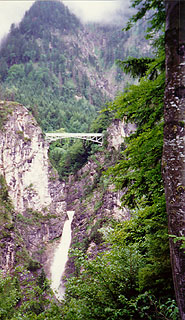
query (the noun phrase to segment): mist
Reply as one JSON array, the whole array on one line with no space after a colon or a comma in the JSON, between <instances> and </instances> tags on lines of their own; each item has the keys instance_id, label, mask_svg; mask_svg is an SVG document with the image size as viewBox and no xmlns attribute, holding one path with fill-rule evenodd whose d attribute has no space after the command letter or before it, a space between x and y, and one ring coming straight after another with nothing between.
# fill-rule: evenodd
<instances>
[{"instance_id":1,"label":"mist","mask_svg":"<svg viewBox=\"0 0 185 320\"><path fill-rule=\"evenodd\" d=\"M77 17L81 19L81 21L86 23L88 22L111 23L115 23L119 22L124 28L124 25L133 11L133 9L129 9L130 0L75 0L65 0L61 2L63 2ZM22 0L17 1L15 0L11 1L5 0L7 1L0 1L0 42L4 36L8 34L10 27L12 23L17 24L21 21L25 13L32 5L35 2L31 0Z\"/></svg>"},{"instance_id":2,"label":"mist","mask_svg":"<svg viewBox=\"0 0 185 320\"><path fill-rule=\"evenodd\" d=\"M64 0L63 3L75 14L80 18L82 22L87 23L87 22L110 23L116 23L121 21L125 24L128 19L132 12L133 14L133 9L129 8L130 2L130 0L100 0L102 1L96 0Z\"/></svg>"},{"instance_id":3,"label":"mist","mask_svg":"<svg viewBox=\"0 0 185 320\"><path fill-rule=\"evenodd\" d=\"M17 0L11 1L6 1L0 1L0 41L9 31L12 23L18 24L20 22L24 15L27 10L31 7L34 2L35 1L15 1Z\"/></svg>"}]
</instances>

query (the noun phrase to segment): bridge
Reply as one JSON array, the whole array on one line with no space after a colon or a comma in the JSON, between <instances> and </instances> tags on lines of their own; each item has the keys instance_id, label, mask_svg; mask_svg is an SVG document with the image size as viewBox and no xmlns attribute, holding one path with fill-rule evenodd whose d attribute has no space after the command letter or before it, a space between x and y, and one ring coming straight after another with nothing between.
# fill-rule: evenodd
<instances>
[{"instance_id":1,"label":"bridge","mask_svg":"<svg viewBox=\"0 0 185 320\"><path fill-rule=\"evenodd\" d=\"M103 139L103 134L101 133L58 133L52 132L54 133L45 133L46 138L46 142L47 141L50 143L54 141L68 138L72 138L85 140L92 141L92 142L100 144L102 147Z\"/></svg>"}]
</instances>

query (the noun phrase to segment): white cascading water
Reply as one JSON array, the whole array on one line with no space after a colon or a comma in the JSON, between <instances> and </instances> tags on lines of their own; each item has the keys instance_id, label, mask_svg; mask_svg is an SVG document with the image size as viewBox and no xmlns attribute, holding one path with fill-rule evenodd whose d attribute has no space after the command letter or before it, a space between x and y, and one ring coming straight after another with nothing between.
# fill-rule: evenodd
<instances>
[{"instance_id":1,"label":"white cascading water","mask_svg":"<svg viewBox=\"0 0 185 320\"><path fill-rule=\"evenodd\" d=\"M65 270L65 265L68 259L68 252L70 247L71 239L71 225L74 214L74 211L67 211L67 214L69 219L65 221L63 231L60 242L55 252L53 262L51 268L51 287L54 292L56 297L60 300L63 298L65 292L65 288L63 284L62 286L61 279L63 274Z\"/></svg>"}]
</instances>

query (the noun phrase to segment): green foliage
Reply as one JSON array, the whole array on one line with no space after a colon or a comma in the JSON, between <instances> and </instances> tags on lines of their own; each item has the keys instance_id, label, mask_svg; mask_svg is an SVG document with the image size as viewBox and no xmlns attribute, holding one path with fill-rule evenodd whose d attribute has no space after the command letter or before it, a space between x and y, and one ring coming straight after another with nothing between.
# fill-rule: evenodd
<instances>
[{"instance_id":1,"label":"green foliage","mask_svg":"<svg viewBox=\"0 0 185 320\"><path fill-rule=\"evenodd\" d=\"M59 29L64 31L66 29L72 32L76 31L80 25L79 21L74 14L70 13L67 7L61 3L57 1L46 2L42 2L36 1L30 9L25 15L19 26L17 27L13 24L11 27L11 31L9 37L2 43L1 60L3 63L4 77L6 74L6 65L10 66L16 63L16 64L25 63L31 61L36 62L39 60L41 52L38 43L36 39L45 37L49 40L50 34L49 36L48 27L51 28ZM52 15L50 14L52 11Z\"/></svg>"},{"instance_id":2,"label":"green foliage","mask_svg":"<svg viewBox=\"0 0 185 320\"><path fill-rule=\"evenodd\" d=\"M33 272L34 271L35 271L41 267L39 263L38 262L38 261L31 259L30 259L28 263L27 268L28 270Z\"/></svg>"},{"instance_id":3,"label":"green foliage","mask_svg":"<svg viewBox=\"0 0 185 320\"><path fill-rule=\"evenodd\" d=\"M131 209L131 220L119 225L115 229L113 242L120 243L120 246L131 245L138 245L138 250L144 260L142 265L138 268L138 284L139 294L137 299L140 299L140 294L150 291L159 300L154 303L151 311L148 300L145 312L143 316L148 314L148 319L156 319L152 313L153 308L158 310L158 319L163 318L159 301L164 297L164 301L174 298L172 279L169 254L167 230L167 222L163 183L161 173L161 163L163 140L163 107L164 85L164 76L162 56L164 60L163 50L160 49L157 58L147 65L146 76L140 80L139 84L130 86L125 93L119 96L109 108L116 111L118 117L126 119L127 122L131 122L136 124L136 130L126 141L126 146L118 163L113 167L107 170L107 174L111 175L117 189L123 189L122 203ZM152 80L147 76L157 67L159 60L161 63L156 74L155 79ZM170 314L169 319L175 318ZM138 304L136 310L140 310Z\"/></svg>"},{"instance_id":4,"label":"green foliage","mask_svg":"<svg viewBox=\"0 0 185 320\"><path fill-rule=\"evenodd\" d=\"M143 201L145 203L153 203L157 198L161 196L163 192L161 172L161 166L160 168L163 140L163 123L161 122L163 111L164 76L162 73L154 80L142 79L139 85L130 86L129 91L117 98L110 108L117 109L117 115L122 118L126 117L127 121L136 123L137 127L136 132L127 139L127 147L122 153L122 160L113 168L108 170L108 174L111 174L115 177L114 180L118 188L122 188L127 187L128 189L124 196L124 203L133 208Z\"/></svg>"},{"instance_id":5,"label":"green foliage","mask_svg":"<svg viewBox=\"0 0 185 320\"><path fill-rule=\"evenodd\" d=\"M68 8L61 3L56 1L52 1L50 2L46 2L42 3L38 2L34 3L34 4L29 11L29 16L27 12L24 18L20 25L21 33L28 35L36 35L40 37L43 33L47 33L45 28L52 27L59 29L66 29L75 31L75 30L80 24L80 22L74 14L70 13ZM50 14L52 11L52 15Z\"/></svg>"},{"instance_id":6,"label":"green foliage","mask_svg":"<svg viewBox=\"0 0 185 320\"><path fill-rule=\"evenodd\" d=\"M174 243L179 242L181 243L180 248L181 249L185 249L185 237L184 236L178 237L174 235L169 235L170 238L173 238Z\"/></svg>"},{"instance_id":7,"label":"green foliage","mask_svg":"<svg viewBox=\"0 0 185 320\"><path fill-rule=\"evenodd\" d=\"M8 319L12 319L11 318L14 312L14 308L15 308L17 304L20 299L19 285L18 284L17 278L12 279L12 277L8 275L5 278L1 272L0 274L0 319L4 320Z\"/></svg>"},{"instance_id":8,"label":"green foliage","mask_svg":"<svg viewBox=\"0 0 185 320\"><path fill-rule=\"evenodd\" d=\"M168 241L167 230L167 219L165 213L165 201L164 196L160 199L152 206L146 206L145 208L138 210L138 212L133 214L132 219L124 223L117 226L113 235L113 242L119 243L122 246L134 244L138 244L138 249L144 258L144 262L142 266L139 270L138 280L139 282L139 287L141 291L146 290L151 290L157 296L164 297L170 295L173 297L173 287L171 275Z\"/></svg>"},{"instance_id":9,"label":"green foliage","mask_svg":"<svg viewBox=\"0 0 185 320\"><path fill-rule=\"evenodd\" d=\"M3 101L3 102L0 103L0 130L1 130L6 122L8 117L12 112L12 106L9 106L8 103L7 103Z\"/></svg>"},{"instance_id":10,"label":"green foliage","mask_svg":"<svg viewBox=\"0 0 185 320\"><path fill-rule=\"evenodd\" d=\"M69 48L65 44L60 35L72 34L76 33L81 26L80 22L73 14L69 12L68 8L58 1L37 1L33 5L25 15L19 26L12 25L10 33L1 46L0 71L0 75L4 92L0 92L2 98L10 98L10 100L15 100L25 105L32 112L44 131L51 131L56 130L62 127L67 131L72 132L84 132L88 131L92 120L96 117L96 113L100 105L106 100L101 91L94 85L92 89L89 85L89 80L85 71L80 74L74 73L73 68L75 61L79 56L78 50L69 53Z\"/></svg>"},{"instance_id":11,"label":"green foliage","mask_svg":"<svg viewBox=\"0 0 185 320\"><path fill-rule=\"evenodd\" d=\"M86 163L89 153L90 148L86 147L85 143L84 143L80 140L76 140L78 141L71 142L67 142L62 145L58 143L53 143L50 148L50 152L49 155L52 163L57 170L61 179L64 179L69 175L74 173L79 169Z\"/></svg>"},{"instance_id":12,"label":"green foliage","mask_svg":"<svg viewBox=\"0 0 185 320\"><path fill-rule=\"evenodd\" d=\"M135 266L132 260L132 268L130 268L130 261L133 257L128 247L127 251L124 249L120 251L112 251L91 261L87 260L81 256L77 259L80 259L80 264L84 271L79 277L70 279L67 285L66 298L66 306L64 319L70 319L73 313L74 319L117 319L116 315L122 316L129 312L124 307L124 300L127 300L124 294L127 290L135 291L137 286L137 277L135 272L137 268L138 258Z\"/></svg>"},{"instance_id":13,"label":"green foliage","mask_svg":"<svg viewBox=\"0 0 185 320\"><path fill-rule=\"evenodd\" d=\"M8 194L8 188L5 180L3 176L1 174L0 177L0 223L3 228L3 226L5 223L13 221L12 220L12 218L13 206Z\"/></svg>"},{"instance_id":14,"label":"green foliage","mask_svg":"<svg viewBox=\"0 0 185 320\"><path fill-rule=\"evenodd\" d=\"M137 13L132 16L129 20L126 27L125 26L124 30L128 30L133 27L133 25L144 17L149 16L149 26L147 30L148 32L148 38L156 37L156 32L160 31L163 29L165 21L165 9L163 1L159 0L133 0L131 6L132 7L137 9Z\"/></svg>"},{"instance_id":15,"label":"green foliage","mask_svg":"<svg viewBox=\"0 0 185 320\"><path fill-rule=\"evenodd\" d=\"M91 132L95 132L100 133L106 130L110 124L113 117L113 115L108 111L104 111L106 112L100 113L100 114L92 123L90 129Z\"/></svg>"},{"instance_id":16,"label":"green foliage","mask_svg":"<svg viewBox=\"0 0 185 320\"><path fill-rule=\"evenodd\" d=\"M84 269L78 276L69 279L67 284L66 297L63 310L63 319L67 320L72 319L90 320L95 319L107 319L112 320L123 319L127 320L134 319L166 319L166 316L169 320L178 319L178 310L175 301L170 298L161 297L159 301L152 292L148 291L143 292L139 287L139 271L145 264L145 257L140 251L138 243L130 244L122 241L115 241L115 234L108 232L108 242L112 244L111 250L103 254L99 254L94 260L90 260L77 250L72 250L72 255L76 257L76 266L78 270Z\"/></svg>"},{"instance_id":17,"label":"green foliage","mask_svg":"<svg viewBox=\"0 0 185 320\"><path fill-rule=\"evenodd\" d=\"M129 57L131 58L128 58L124 61L121 60L117 60L117 63L120 68L127 74L131 74L133 78L140 77L140 78L146 75L146 73L148 69L148 64L153 61L154 61L154 59L146 57L140 58Z\"/></svg>"},{"instance_id":18,"label":"green foliage","mask_svg":"<svg viewBox=\"0 0 185 320\"><path fill-rule=\"evenodd\" d=\"M0 319L5 320L34 320L61 320L61 306L55 302L49 289L49 285L43 272L43 270L37 280L34 279L30 272L25 271L19 267L15 271L15 275L13 276L0 274Z\"/></svg>"},{"instance_id":19,"label":"green foliage","mask_svg":"<svg viewBox=\"0 0 185 320\"><path fill-rule=\"evenodd\" d=\"M64 85L61 89L60 84L58 79L48 68L44 67L31 68L28 74L27 71L27 64L22 64L18 65L14 65L9 69L6 81L4 82L4 86L6 86L6 92L11 91L12 98L15 99L28 107L42 127L44 131L52 131L63 127L66 131L77 132L84 132L88 131L92 120L96 117L96 108L85 99L78 101L75 98L76 89L71 92L68 92L68 84Z\"/></svg>"}]
</instances>

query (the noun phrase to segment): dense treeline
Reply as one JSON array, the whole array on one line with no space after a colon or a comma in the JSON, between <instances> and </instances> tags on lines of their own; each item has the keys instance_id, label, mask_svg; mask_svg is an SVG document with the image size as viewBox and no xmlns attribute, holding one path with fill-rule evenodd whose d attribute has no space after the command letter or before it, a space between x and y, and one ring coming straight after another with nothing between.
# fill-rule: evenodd
<instances>
[{"instance_id":1,"label":"dense treeline","mask_svg":"<svg viewBox=\"0 0 185 320\"><path fill-rule=\"evenodd\" d=\"M103 92L94 86L89 92L89 80L84 70L74 75L75 58L81 55L81 49L74 43L66 44L62 37L70 35L76 34L82 26L78 19L62 3L54 1L41 2L37 1L26 14L19 26L12 25L10 33L1 45L0 71L1 83L2 83L1 96L11 100L15 100L27 106L34 115L42 127L44 131L52 131L63 127L67 131L77 132L80 131L89 131L91 120L95 118L97 111L104 100Z\"/></svg>"},{"instance_id":2,"label":"dense treeline","mask_svg":"<svg viewBox=\"0 0 185 320\"><path fill-rule=\"evenodd\" d=\"M40 38L41 39L49 40L47 44L45 43L47 50L49 50L49 43L52 39L50 28L54 29L52 30L58 29L62 32L66 30L66 32L74 32L78 30L80 23L76 16L69 12L68 8L61 3L56 1L36 1L34 4L26 14L18 27L12 24L9 36L4 41L2 45L0 62L1 67L6 64L8 68L14 64L18 64L27 62L31 61L36 63L40 58L41 52L39 48L38 42L36 40ZM7 73L0 75L5 77Z\"/></svg>"},{"instance_id":3,"label":"dense treeline","mask_svg":"<svg viewBox=\"0 0 185 320\"><path fill-rule=\"evenodd\" d=\"M89 130L91 119L95 118L97 111L97 107L89 103L87 99L83 98L78 101L74 97L76 89L72 80L66 80L66 85L60 86L58 78L46 67L40 67L34 68L31 62L27 64L13 65L9 70L8 75L4 84L6 87L6 94L10 97L24 104L33 114L44 131L52 131L63 127L66 131L79 132L85 132Z\"/></svg>"},{"instance_id":4,"label":"dense treeline","mask_svg":"<svg viewBox=\"0 0 185 320\"><path fill-rule=\"evenodd\" d=\"M18 101L26 106L34 115L44 131L51 131L63 128L69 132L80 132L89 131L92 120L96 118L97 112L109 97L106 90L107 82L106 77L110 77L110 73L115 75L112 79L114 86L125 81L122 72L115 64L115 59L122 59L133 53L138 56L141 49L141 41L139 41L137 35L141 33L141 28L135 31L135 35L128 34L120 31L121 27L109 26L104 26L93 24L84 27L78 19L61 2L55 1L36 1L30 9L25 15L19 26L13 24L7 38L1 43L0 58L0 64L1 98ZM90 49L87 48L90 42ZM103 73L107 74L105 77Z\"/></svg>"},{"instance_id":5,"label":"dense treeline","mask_svg":"<svg viewBox=\"0 0 185 320\"><path fill-rule=\"evenodd\" d=\"M51 2L38 2L31 7L18 27L12 24L10 34L1 46L0 71L2 86L5 91L4 96L9 99L18 101L27 106L34 115L42 127L44 131L51 131L63 127L68 131L87 131L90 123L90 119L95 117L98 106L103 100L100 92L95 91L93 104L89 103L87 94L85 92L88 80L86 76L78 85L82 88L80 95L84 96L78 100L74 98L77 93L77 87L72 78L72 73L69 73L69 68L72 72L72 66L74 62L71 54L70 66L68 66L66 48L64 42L51 32L59 29L61 33L70 33L76 32L81 25L78 19L61 3L53 1Z\"/></svg>"}]
</instances>

